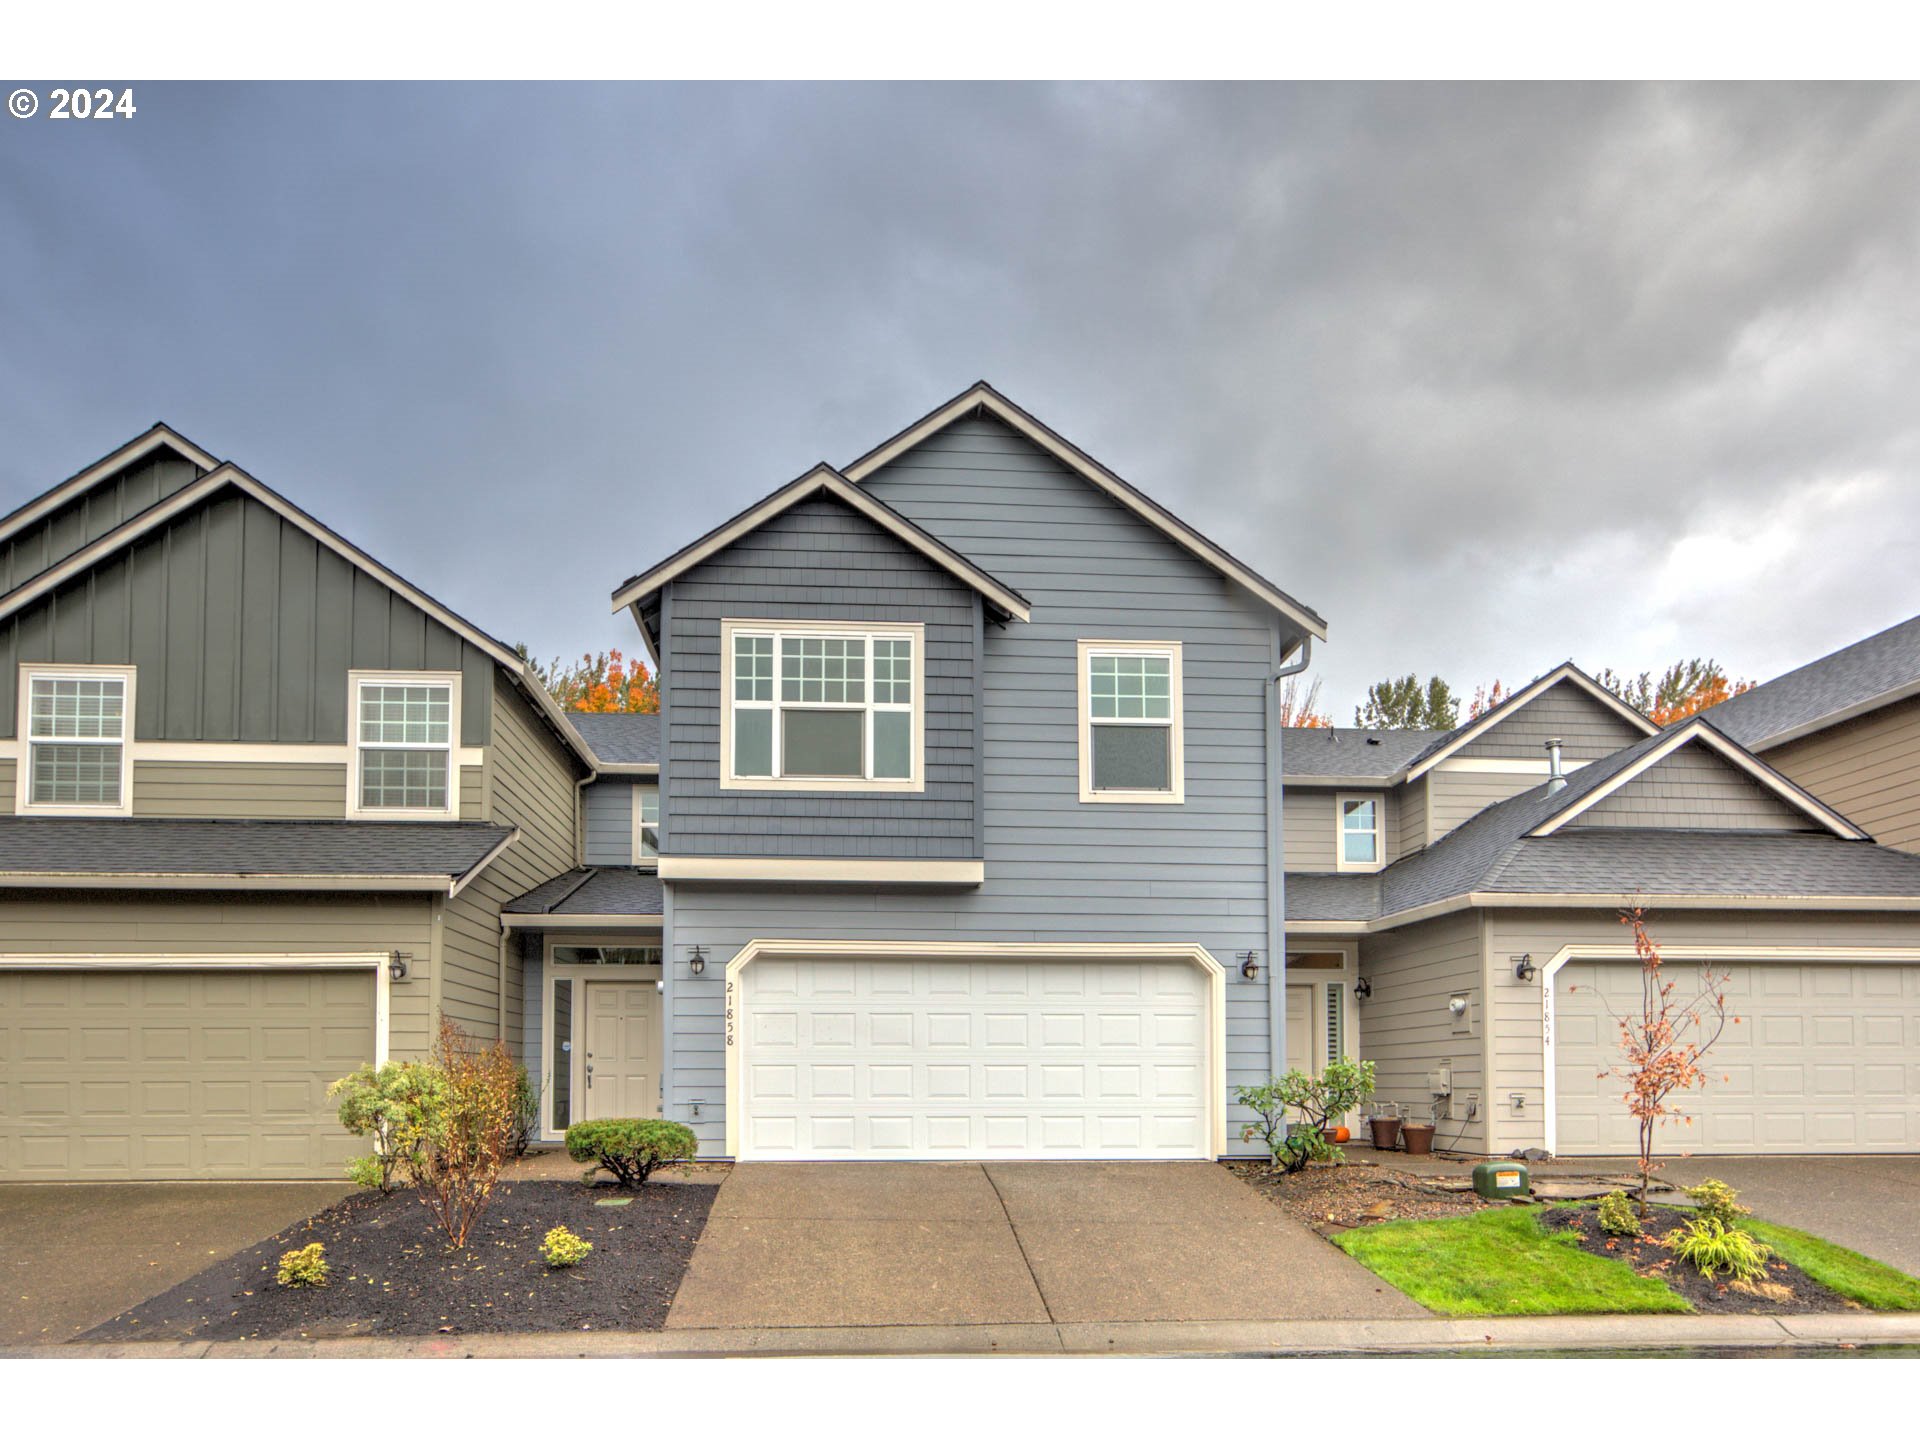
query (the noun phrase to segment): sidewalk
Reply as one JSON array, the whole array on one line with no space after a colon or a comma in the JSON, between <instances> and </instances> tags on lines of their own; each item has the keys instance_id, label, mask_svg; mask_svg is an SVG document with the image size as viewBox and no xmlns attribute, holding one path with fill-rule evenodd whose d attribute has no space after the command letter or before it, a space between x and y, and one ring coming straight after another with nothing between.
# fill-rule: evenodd
<instances>
[{"instance_id":1,"label":"sidewalk","mask_svg":"<svg viewBox=\"0 0 1920 1440\"><path fill-rule=\"evenodd\" d=\"M1827 1314L1784 1317L1619 1316L1256 1322L1242 1321L1126 1324L1043 1324L676 1330L657 1332L563 1333L207 1343L193 1342L0 1348L0 1358L591 1358L837 1355L844 1356L971 1355L1151 1355L1234 1356L1682 1351L1830 1349L1920 1345L1920 1315Z\"/></svg>"}]
</instances>

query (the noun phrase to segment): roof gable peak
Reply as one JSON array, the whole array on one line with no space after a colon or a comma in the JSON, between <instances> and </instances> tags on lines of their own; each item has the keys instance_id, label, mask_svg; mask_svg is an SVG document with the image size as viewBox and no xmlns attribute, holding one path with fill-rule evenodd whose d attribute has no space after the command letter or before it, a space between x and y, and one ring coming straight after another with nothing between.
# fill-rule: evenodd
<instances>
[{"instance_id":1,"label":"roof gable peak","mask_svg":"<svg viewBox=\"0 0 1920 1440\"><path fill-rule=\"evenodd\" d=\"M33 498L0 519L0 544L71 502L129 466L161 449L170 449L202 471L213 471L221 463L212 455L161 421L152 427Z\"/></svg>"}]
</instances>

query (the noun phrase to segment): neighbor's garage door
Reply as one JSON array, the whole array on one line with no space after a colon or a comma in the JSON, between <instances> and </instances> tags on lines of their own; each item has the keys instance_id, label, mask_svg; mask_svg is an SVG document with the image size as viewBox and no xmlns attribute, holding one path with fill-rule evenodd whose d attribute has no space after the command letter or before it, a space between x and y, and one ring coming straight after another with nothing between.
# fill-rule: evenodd
<instances>
[{"instance_id":1,"label":"neighbor's garage door","mask_svg":"<svg viewBox=\"0 0 1920 1440\"><path fill-rule=\"evenodd\" d=\"M374 1057L375 981L371 971L0 971L0 1179L12 1181L219 1178L338 1178L345 1160L363 1147L341 1130L324 1096L328 1083Z\"/></svg>"},{"instance_id":2,"label":"neighbor's garage door","mask_svg":"<svg viewBox=\"0 0 1920 1440\"><path fill-rule=\"evenodd\" d=\"M1693 1123L1667 1121L1661 1128L1661 1149L1706 1154L1920 1152L1920 966L1905 964L1809 964L1756 962L1729 965L1728 1011L1739 1017L1703 1062L1710 1083L1675 1100ZM1621 1102L1622 1081L1596 1073L1618 1061L1618 1028L1608 1013L1638 1014L1641 993L1638 967L1629 961L1567 964L1555 979L1557 1150L1563 1154L1631 1154L1635 1148L1633 1124ZM1696 963L1670 959L1666 967L1677 1001L1697 993Z\"/></svg>"},{"instance_id":3,"label":"neighbor's garage door","mask_svg":"<svg viewBox=\"0 0 1920 1440\"><path fill-rule=\"evenodd\" d=\"M899 1158L1182 1158L1207 1156L1208 988L1201 971L1181 961L1123 963L768 959L742 969L745 1048L740 1062L742 1159Z\"/></svg>"}]
</instances>

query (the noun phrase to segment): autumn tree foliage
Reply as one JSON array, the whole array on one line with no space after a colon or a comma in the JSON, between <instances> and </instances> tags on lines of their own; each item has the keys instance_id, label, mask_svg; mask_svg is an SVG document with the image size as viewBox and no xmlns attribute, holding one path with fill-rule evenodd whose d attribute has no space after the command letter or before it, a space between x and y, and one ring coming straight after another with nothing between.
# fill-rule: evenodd
<instances>
[{"instance_id":1,"label":"autumn tree foliage","mask_svg":"<svg viewBox=\"0 0 1920 1440\"><path fill-rule=\"evenodd\" d=\"M564 663L558 659L544 664L532 661L524 645L516 647L563 710L592 713L657 713L659 708L658 682L647 666L637 658L630 661L618 650L582 655L578 662Z\"/></svg>"},{"instance_id":2,"label":"autumn tree foliage","mask_svg":"<svg viewBox=\"0 0 1920 1440\"><path fill-rule=\"evenodd\" d=\"M1490 684L1477 687L1473 698L1469 705L1467 717L1469 721L1476 719L1499 705L1509 698L1510 694L1501 680L1497 679Z\"/></svg>"},{"instance_id":3,"label":"autumn tree foliage","mask_svg":"<svg viewBox=\"0 0 1920 1440\"><path fill-rule=\"evenodd\" d=\"M1710 1078L1700 1063L1729 1027L1741 1022L1727 1010L1726 993L1731 973L1714 969L1710 961L1702 963L1695 994L1682 1000L1675 981L1666 977L1661 951L1644 924L1645 911L1637 908L1621 913L1621 924L1631 927L1641 983L1640 1006L1624 1015L1614 1011L1603 993L1596 992L1618 1028L1621 1061L1598 1073L1622 1080L1627 1086L1621 1098L1637 1126L1639 1186L1636 1199L1639 1217L1646 1218L1651 1177L1664 1163L1654 1157L1659 1128L1668 1118L1693 1123L1675 1099L1690 1089L1706 1087Z\"/></svg>"},{"instance_id":4,"label":"autumn tree foliage","mask_svg":"<svg viewBox=\"0 0 1920 1440\"><path fill-rule=\"evenodd\" d=\"M1279 690L1280 722L1283 727L1298 728L1332 728L1331 718L1322 707L1321 699L1322 683L1317 678L1306 684L1304 676L1291 676L1281 682Z\"/></svg>"},{"instance_id":5,"label":"autumn tree foliage","mask_svg":"<svg viewBox=\"0 0 1920 1440\"><path fill-rule=\"evenodd\" d=\"M1693 716L1733 696L1754 688L1752 680L1732 681L1716 660L1709 658L1694 658L1674 662L1656 678L1650 670L1628 677L1608 668L1594 676L1600 684L1660 725L1670 725Z\"/></svg>"},{"instance_id":6,"label":"autumn tree foliage","mask_svg":"<svg viewBox=\"0 0 1920 1440\"><path fill-rule=\"evenodd\" d=\"M1355 725L1371 729L1453 729L1458 723L1459 701L1446 681L1435 674L1423 682L1413 673L1403 677L1385 679L1369 687L1366 701L1355 711Z\"/></svg>"}]
</instances>

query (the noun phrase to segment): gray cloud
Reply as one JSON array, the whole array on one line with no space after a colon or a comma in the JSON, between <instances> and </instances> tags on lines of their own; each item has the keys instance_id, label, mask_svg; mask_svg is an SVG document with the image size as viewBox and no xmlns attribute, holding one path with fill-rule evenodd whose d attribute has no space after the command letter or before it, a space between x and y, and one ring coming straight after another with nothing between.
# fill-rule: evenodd
<instances>
[{"instance_id":1,"label":"gray cloud","mask_svg":"<svg viewBox=\"0 0 1920 1440\"><path fill-rule=\"evenodd\" d=\"M1409 669L1515 682L1565 657L1635 669L1700 651L1761 677L1920 609L1920 184L1920 90L1913 87L1308 86L142 87L133 122L0 124L0 510L162 417L295 497L481 623L547 653L634 644L629 625L604 613L610 586L819 458L843 461L983 375L1328 615L1335 636L1319 663L1341 718L1377 674Z\"/></svg>"}]
</instances>

